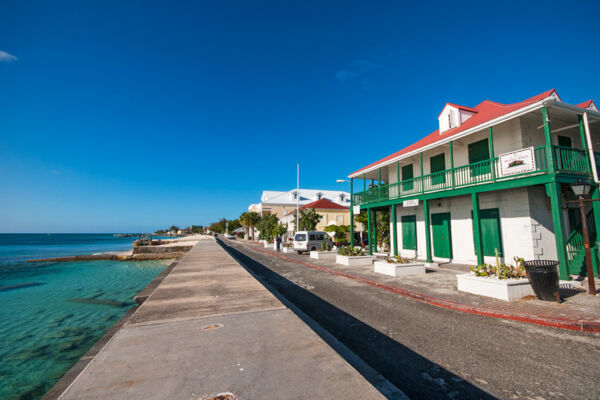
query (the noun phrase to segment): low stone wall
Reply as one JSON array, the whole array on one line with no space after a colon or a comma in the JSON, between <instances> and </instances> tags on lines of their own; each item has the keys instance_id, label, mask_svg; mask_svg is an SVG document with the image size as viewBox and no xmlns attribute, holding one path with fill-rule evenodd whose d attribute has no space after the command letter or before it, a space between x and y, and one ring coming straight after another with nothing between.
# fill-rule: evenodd
<instances>
[{"instance_id":1,"label":"low stone wall","mask_svg":"<svg viewBox=\"0 0 600 400\"><path fill-rule=\"evenodd\" d=\"M168 253L180 253L189 251L193 246L189 245L184 246L138 246L133 248L133 255L141 254L145 254Z\"/></svg>"}]
</instances>

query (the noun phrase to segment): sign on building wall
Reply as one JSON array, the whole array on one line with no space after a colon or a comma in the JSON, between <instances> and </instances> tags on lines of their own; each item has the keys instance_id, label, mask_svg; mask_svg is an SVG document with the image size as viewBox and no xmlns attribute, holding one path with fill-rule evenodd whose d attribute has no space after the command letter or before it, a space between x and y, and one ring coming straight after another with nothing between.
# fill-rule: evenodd
<instances>
[{"instance_id":1,"label":"sign on building wall","mask_svg":"<svg viewBox=\"0 0 600 400\"><path fill-rule=\"evenodd\" d=\"M353 213L356 214L360 214L360 205L354 205L353 208Z\"/></svg>"},{"instance_id":2,"label":"sign on building wall","mask_svg":"<svg viewBox=\"0 0 600 400\"><path fill-rule=\"evenodd\" d=\"M499 164L500 169L499 174L501 176L509 176L533 171L536 170L534 152L534 147L531 147L523 149L499 155Z\"/></svg>"},{"instance_id":3,"label":"sign on building wall","mask_svg":"<svg viewBox=\"0 0 600 400\"><path fill-rule=\"evenodd\" d=\"M419 200L417 199L411 199L413 200L409 200L403 201L403 207L411 207L418 206L419 204Z\"/></svg>"}]
</instances>

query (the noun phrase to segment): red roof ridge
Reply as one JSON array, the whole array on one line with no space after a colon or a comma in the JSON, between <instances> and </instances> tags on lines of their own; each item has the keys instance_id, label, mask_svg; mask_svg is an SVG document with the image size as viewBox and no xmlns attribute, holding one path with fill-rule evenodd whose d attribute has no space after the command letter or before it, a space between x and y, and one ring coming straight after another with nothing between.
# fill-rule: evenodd
<instances>
[{"instance_id":1,"label":"red roof ridge","mask_svg":"<svg viewBox=\"0 0 600 400\"><path fill-rule=\"evenodd\" d=\"M591 99L576 105L578 107L583 108L587 108L591 106L592 104L595 105L595 102Z\"/></svg>"},{"instance_id":2,"label":"red roof ridge","mask_svg":"<svg viewBox=\"0 0 600 400\"><path fill-rule=\"evenodd\" d=\"M441 140L459 133L466 130L471 129L509 113L540 101L556 94L557 98L560 102L560 98L553 88L542 93L519 102L508 104L499 103L488 100L483 101L474 108L477 113L457 127L452 128L440 133L439 129L420 139L416 142L392 154L353 172L349 175L353 175L387 161L428 145L431 145ZM453 103L446 103L445 108L448 104L455 106Z\"/></svg>"},{"instance_id":3,"label":"red roof ridge","mask_svg":"<svg viewBox=\"0 0 600 400\"><path fill-rule=\"evenodd\" d=\"M320 199L307 204L300 207L300 209L312 208L319 209L348 209L348 207L343 206L330 200L326 198L322 198Z\"/></svg>"}]
</instances>

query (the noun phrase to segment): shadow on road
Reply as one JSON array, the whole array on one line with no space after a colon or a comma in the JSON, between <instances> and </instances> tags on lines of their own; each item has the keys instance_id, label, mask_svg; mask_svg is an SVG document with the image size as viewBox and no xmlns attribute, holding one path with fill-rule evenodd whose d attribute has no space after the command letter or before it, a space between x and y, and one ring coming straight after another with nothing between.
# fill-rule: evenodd
<instances>
[{"instance_id":1,"label":"shadow on road","mask_svg":"<svg viewBox=\"0 0 600 400\"><path fill-rule=\"evenodd\" d=\"M412 399L491 399L496 398L387 336L280 275L259 262L218 239L218 243L247 269L267 283L267 288L278 293L298 308L342 343L375 370ZM338 352L348 362L368 380L377 387L372 378L364 374L354 361L346 355ZM335 349L329 338L319 335Z\"/></svg>"}]
</instances>

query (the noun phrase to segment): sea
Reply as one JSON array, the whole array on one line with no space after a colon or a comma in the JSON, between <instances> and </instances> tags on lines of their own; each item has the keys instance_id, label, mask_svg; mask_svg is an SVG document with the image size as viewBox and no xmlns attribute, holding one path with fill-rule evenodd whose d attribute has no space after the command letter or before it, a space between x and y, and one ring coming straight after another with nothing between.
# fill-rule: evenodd
<instances>
[{"instance_id":1,"label":"sea","mask_svg":"<svg viewBox=\"0 0 600 400\"><path fill-rule=\"evenodd\" d=\"M0 399L40 399L103 335L112 326L134 305L133 297L168 265L168 261L93 261L28 263L26 260L129 250L135 237L120 238L110 234L0 234Z\"/></svg>"}]
</instances>

